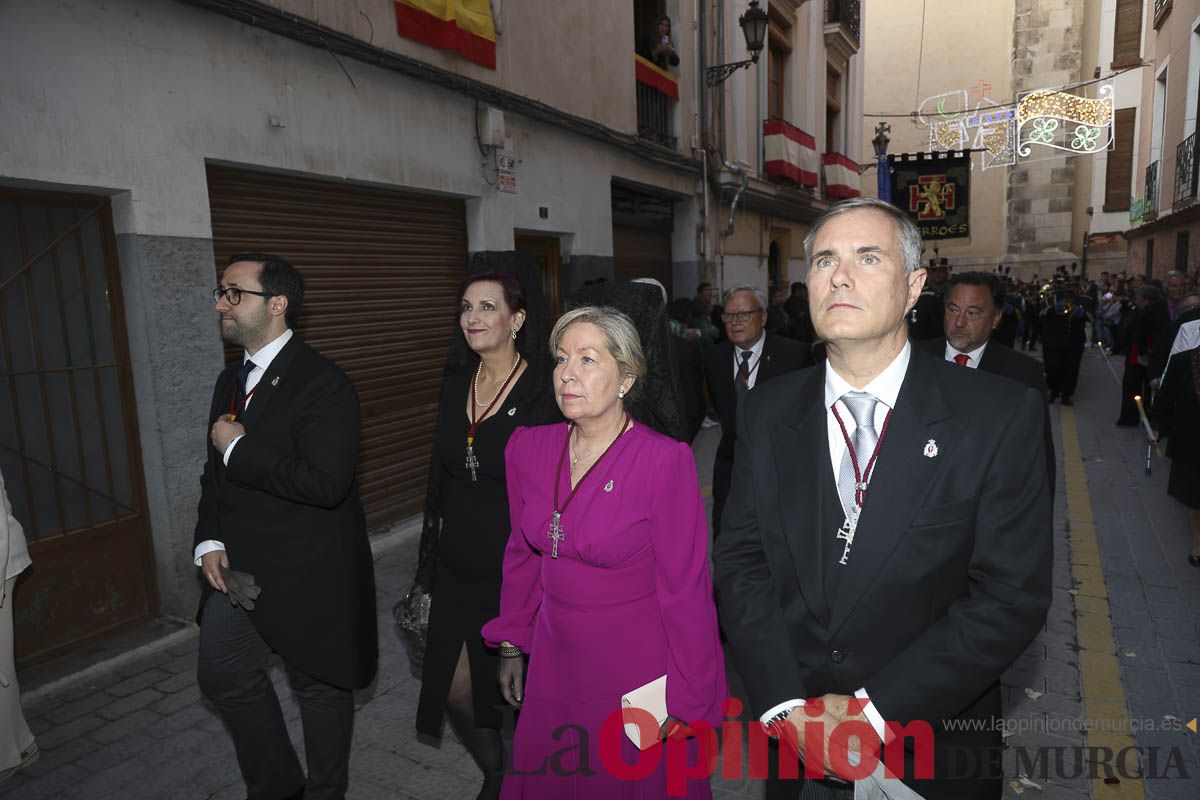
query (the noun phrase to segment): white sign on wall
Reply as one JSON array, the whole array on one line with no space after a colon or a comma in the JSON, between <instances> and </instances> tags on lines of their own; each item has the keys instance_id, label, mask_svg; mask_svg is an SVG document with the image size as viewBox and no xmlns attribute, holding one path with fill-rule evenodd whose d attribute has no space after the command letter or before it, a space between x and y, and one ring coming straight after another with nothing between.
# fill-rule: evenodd
<instances>
[{"instance_id":1,"label":"white sign on wall","mask_svg":"<svg viewBox=\"0 0 1200 800\"><path fill-rule=\"evenodd\" d=\"M517 194L517 161L514 156L498 150L496 154L497 180L497 189L501 192L513 194Z\"/></svg>"}]
</instances>

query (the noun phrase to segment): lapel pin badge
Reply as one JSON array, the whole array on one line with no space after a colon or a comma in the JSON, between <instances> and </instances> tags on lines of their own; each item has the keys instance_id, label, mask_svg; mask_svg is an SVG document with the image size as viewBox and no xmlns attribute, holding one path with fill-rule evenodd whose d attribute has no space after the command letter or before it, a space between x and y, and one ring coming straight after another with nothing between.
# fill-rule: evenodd
<instances>
[{"instance_id":1,"label":"lapel pin badge","mask_svg":"<svg viewBox=\"0 0 1200 800\"><path fill-rule=\"evenodd\" d=\"M939 451L935 440L930 439L925 446L923 453L924 456L928 458L933 458L937 456Z\"/></svg>"},{"instance_id":2,"label":"lapel pin badge","mask_svg":"<svg viewBox=\"0 0 1200 800\"><path fill-rule=\"evenodd\" d=\"M614 481L610 479L604 486L604 491L608 493L612 493L614 486Z\"/></svg>"},{"instance_id":3,"label":"lapel pin badge","mask_svg":"<svg viewBox=\"0 0 1200 800\"><path fill-rule=\"evenodd\" d=\"M516 411L516 407L511 407L513 408L510 408L508 412L507 412L510 417L515 415Z\"/></svg>"},{"instance_id":4,"label":"lapel pin badge","mask_svg":"<svg viewBox=\"0 0 1200 800\"><path fill-rule=\"evenodd\" d=\"M275 376L277 377L274 377L271 383L273 387L278 385L280 379L279 376Z\"/></svg>"}]
</instances>

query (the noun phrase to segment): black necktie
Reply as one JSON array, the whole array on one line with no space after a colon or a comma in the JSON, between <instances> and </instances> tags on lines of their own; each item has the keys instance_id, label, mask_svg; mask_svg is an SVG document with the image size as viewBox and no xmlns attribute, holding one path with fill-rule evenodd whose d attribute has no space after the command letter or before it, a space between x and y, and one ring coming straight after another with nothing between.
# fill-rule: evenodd
<instances>
[{"instance_id":1,"label":"black necktie","mask_svg":"<svg viewBox=\"0 0 1200 800\"><path fill-rule=\"evenodd\" d=\"M735 382L735 393L740 394L749 389L749 380L750 376L749 361L752 355L752 351L745 350L740 353L741 360L738 369L737 378Z\"/></svg>"},{"instance_id":2,"label":"black necktie","mask_svg":"<svg viewBox=\"0 0 1200 800\"><path fill-rule=\"evenodd\" d=\"M257 365L251 360L246 360L236 376L234 397L232 405L232 412L236 418L240 419L244 412L248 397L247 386L248 377Z\"/></svg>"}]
</instances>

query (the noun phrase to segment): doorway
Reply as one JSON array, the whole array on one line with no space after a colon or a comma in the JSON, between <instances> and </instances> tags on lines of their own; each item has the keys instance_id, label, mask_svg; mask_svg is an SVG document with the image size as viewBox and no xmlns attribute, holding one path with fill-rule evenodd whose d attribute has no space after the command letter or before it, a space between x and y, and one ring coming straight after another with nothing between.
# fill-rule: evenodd
<instances>
[{"instance_id":1,"label":"doorway","mask_svg":"<svg viewBox=\"0 0 1200 800\"><path fill-rule=\"evenodd\" d=\"M23 527L33 563L15 591L14 614L18 665L45 661L135 625L158 613L157 593L132 375L110 203L107 197L12 190L0 190L0 467L14 514Z\"/></svg>"},{"instance_id":2,"label":"doorway","mask_svg":"<svg viewBox=\"0 0 1200 800\"><path fill-rule=\"evenodd\" d=\"M532 255L539 268L543 292L552 318L556 319L563 312L563 301L561 287L561 244L558 237L520 234L516 234L514 248L515 252L527 252Z\"/></svg>"}]
</instances>

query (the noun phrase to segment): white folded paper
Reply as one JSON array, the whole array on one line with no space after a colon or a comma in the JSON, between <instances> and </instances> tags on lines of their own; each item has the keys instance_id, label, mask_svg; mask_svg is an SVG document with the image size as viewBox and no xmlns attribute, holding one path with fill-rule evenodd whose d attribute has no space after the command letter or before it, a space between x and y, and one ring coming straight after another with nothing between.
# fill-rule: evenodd
<instances>
[{"instance_id":1,"label":"white folded paper","mask_svg":"<svg viewBox=\"0 0 1200 800\"><path fill-rule=\"evenodd\" d=\"M666 674L623 695L621 699L625 733L630 740L642 751L660 742L659 732L668 715L666 705ZM644 737L642 729L633 720L629 711L634 708L641 709L653 717L656 725L652 736Z\"/></svg>"}]
</instances>

